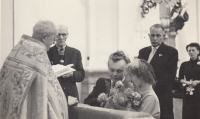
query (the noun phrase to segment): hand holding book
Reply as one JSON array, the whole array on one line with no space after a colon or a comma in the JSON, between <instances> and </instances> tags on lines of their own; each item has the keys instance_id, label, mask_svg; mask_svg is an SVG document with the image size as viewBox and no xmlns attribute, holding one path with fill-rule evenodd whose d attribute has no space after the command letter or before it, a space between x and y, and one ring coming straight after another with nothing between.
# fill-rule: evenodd
<instances>
[{"instance_id":1,"label":"hand holding book","mask_svg":"<svg viewBox=\"0 0 200 119\"><path fill-rule=\"evenodd\" d=\"M53 65L52 68L54 72L54 74L58 77L68 74L72 73L72 72L76 70L72 68L70 68L74 65L72 64L66 65L66 66L58 64L57 65Z\"/></svg>"}]
</instances>

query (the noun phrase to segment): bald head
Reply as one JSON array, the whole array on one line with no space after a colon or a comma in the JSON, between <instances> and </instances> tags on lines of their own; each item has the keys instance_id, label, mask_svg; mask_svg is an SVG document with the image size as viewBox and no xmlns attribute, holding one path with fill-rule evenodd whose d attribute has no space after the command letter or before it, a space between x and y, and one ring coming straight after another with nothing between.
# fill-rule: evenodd
<instances>
[{"instance_id":1,"label":"bald head","mask_svg":"<svg viewBox=\"0 0 200 119\"><path fill-rule=\"evenodd\" d=\"M47 20L45 21L41 21L37 22L33 28L33 33L41 35L44 34L53 35L57 34L57 30L56 27L53 22Z\"/></svg>"},{"instance_id":2,"label":"bald head","mask_svg":"<svg viewBox=\"0 0 200 119\"><path fill-rule=\"evenodd\" d=\"M64 25L58 25L58 34L64 32L68 34L68 27Z\"/></svg>"},{"instance_id":3,"label":"bald head","mask_svg":"<svg viewBox=\"0 0 200 119\"><path fill-rule=\"evenodd\" d=\"M48 50L50 46L53 43L55 36L57 33L57 29L53 22L47 20L45 21L40 21L35 24L33 28L33 33L32 38L39 40L44 43L44 44L47 48Z\"/></svg>"}]
</instances>

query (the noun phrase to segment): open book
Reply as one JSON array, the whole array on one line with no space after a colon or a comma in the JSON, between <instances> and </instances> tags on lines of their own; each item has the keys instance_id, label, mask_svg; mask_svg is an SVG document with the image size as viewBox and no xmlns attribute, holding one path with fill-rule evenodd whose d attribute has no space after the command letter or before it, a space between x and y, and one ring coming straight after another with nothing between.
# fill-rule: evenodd
<instances>
[{"instance_id":1,"label":"open book","mask_svg":"<svg viewBox=\"0 0 200 119\"><path fill-rule=\"evenodd\" d=\"M66 65L66 66L58 64L57 65L53 65L52 68L54 72L54 74L58 77L59 77L65 74L75 71L75 69L71 68L73 65L73 64Z\"/></svg>"}]
</instances>

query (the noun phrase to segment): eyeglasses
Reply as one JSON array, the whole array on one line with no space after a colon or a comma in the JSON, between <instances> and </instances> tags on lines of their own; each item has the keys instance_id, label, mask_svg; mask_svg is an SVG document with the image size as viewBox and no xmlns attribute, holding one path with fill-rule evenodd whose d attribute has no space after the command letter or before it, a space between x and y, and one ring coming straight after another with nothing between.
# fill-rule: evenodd
<instances>
[{"instance_id":1,"label":"eyeglasses","mask_svg":"<svg viewBox=\"0 0 200 119\"><path fill-rule=\"evenodd\" d=\"M58 33L58 36L62 36L60 35L65 36L69 35L70 34L62 33Z\"/></svg>"},{"instance_id":2,"label":"eyeglasses","mask_svg":"<svg viewBox=\"0 0 200 119\"><path fill-rule=\"evenodd\" d=\"M110 72L115 72L115 70L118 75L119 74L123 72L123 70L121 69L114 70L114 69L111 68L110 70L109 68Z\"/></svg>"},{"instance_id":3,"label":"eyeglasses","mask_svg":"<svg viewBox=\"0 0 200 119\"><path fill-rule=\"evenodd\" d=\"M152 37L156 37L155 36L158 38L162 37L161 36L160 34L148 34Z\"/></svg>"}]
</instances>

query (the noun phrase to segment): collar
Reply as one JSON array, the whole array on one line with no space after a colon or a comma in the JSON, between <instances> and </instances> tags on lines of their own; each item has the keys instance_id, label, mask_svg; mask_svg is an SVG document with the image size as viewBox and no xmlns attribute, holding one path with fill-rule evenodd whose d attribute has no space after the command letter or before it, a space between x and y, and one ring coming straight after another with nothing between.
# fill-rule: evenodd
<instances>
[{"instance_id":1,"label":"collar","mask_svg":"<svg viewBox=\"0 0 200 119\"><path fill-rule=\"evenodd\" d=\"M66 45L65 43L64 46L58 46L56 43L56 46L59 52L62 47L65 51Z\"/></svg>"},{"instance_id":2,"label":"collar","mask_svg":"<svg viewBox=\"0 0 200 119\"><path fill-rule=\"evenodd\" d=\"M151 46L151 50L153 50L153 48L156 48L157 51L158 49L160 46L160 45L156 47Z\"/></svg>"},{"instance_id":3,"label":"collar","mask_svg":"<svg viewBox=\"0 0 200 119\"><path fill-rule=\"evenodd\" d=\"M139 92L140 92L142 96L146 94L152 90L153 90L152 85L146 84L144 85L146 86L144 86L140 88L139 87Z\"/></svg>"},{"instance_id":4,"label":"collar","mask_svg":"<svg viewBox=\"0 0 200 119\"><path fill-rule=\"evenodd\" d=\"M198 62L199 61L198 57L194 60L190 59L190 62Z\"/></svg>"},{"instance_id":5,"label":"collar","mask_svg":"<svg viewBox=\"0 0 200 119\"><path fill-rule=\"evenodd\" d=\"M46 50L44 51L48 51L48 50L44 43L37 39L31 37L27 35L24 34L23 33L22 38L30 40L39 44L43 46L42 47Z\"/></svg>"}]
</instances>

